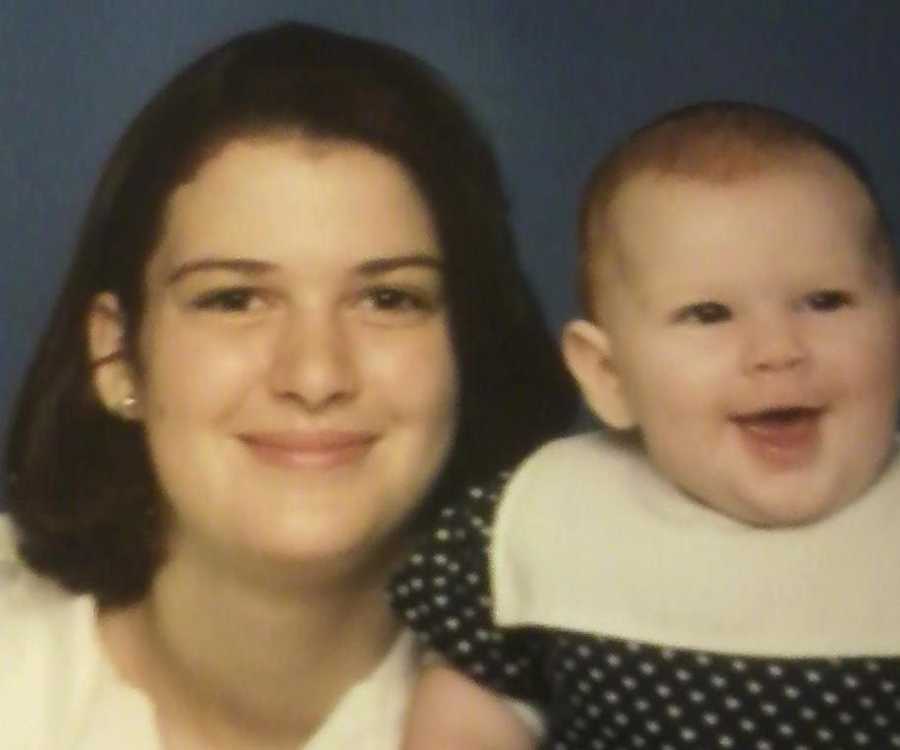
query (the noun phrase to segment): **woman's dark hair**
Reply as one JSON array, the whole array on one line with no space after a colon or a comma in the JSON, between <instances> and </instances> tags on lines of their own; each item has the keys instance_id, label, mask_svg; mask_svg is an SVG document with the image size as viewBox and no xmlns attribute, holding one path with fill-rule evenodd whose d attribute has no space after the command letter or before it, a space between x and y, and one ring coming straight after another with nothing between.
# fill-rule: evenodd
<instances>
[{"instance_id":1,"label":"woman's dark hair","mask_svg":"<svg viewBox=\"0 0 900 750\"><path fill-rule=\"evenodd\" d=\"M72 590L92 592L103 605L124 604L142 597L163 557L164 515L141 424L112 417L95 396L86 338L86 317L96 294L107 290L117 295L125 322L124 356L139 367L134 347L144 305L144 272L156 245L168 197L229 140L248 135L288 133L362 143L398 160L409 171L432 211L443 249L452 338L461 379L460 422L456 444L426 510L470 481L479 481L516 462L539 442L566 429L576 409L576 396L516 260L503 191L492 151L454 93L431 68L398 49L303 24L288 23L239 36L206 54L181 72L142 110L118 143L101 176L86 217L69 274L23 385L9 434L5 491L25 561Z\"/></svg>"}]
</instances>

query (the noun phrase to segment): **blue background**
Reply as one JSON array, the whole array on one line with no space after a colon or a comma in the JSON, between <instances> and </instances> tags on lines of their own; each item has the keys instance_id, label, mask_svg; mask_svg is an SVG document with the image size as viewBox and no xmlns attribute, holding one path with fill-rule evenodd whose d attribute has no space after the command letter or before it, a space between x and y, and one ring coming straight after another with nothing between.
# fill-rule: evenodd
<instances>
[{"instance_id":1,"label":"blue background","mask_svg":"<svg viewBox=\"0 0 900 750\"><path fill-rule=\"evenodd\" d=\"M900 3L893 0L421 0L87 0L7 0L0 15L0 221L3 243L0 277L0 428L5 428L13 395L62 275L88 194L111 144L138 108L175 70L214 43L243 30L285 18L298 18L395 43L427 59L459 87L498 147L512 199L514 222L526 262L554 328L573 312L574 209L581 184L598 155L625 132L663 110L701 98L740 98L775 105L815 120L856 147L871 166L895 224L900 226Z\"/></svg>"}]
</instances>

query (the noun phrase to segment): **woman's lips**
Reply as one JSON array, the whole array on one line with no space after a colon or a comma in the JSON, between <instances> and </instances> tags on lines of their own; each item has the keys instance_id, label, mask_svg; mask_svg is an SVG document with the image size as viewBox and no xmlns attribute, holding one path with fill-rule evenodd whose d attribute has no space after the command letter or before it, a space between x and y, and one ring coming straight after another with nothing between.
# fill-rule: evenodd
<instances>
[{"instance_id":1,"label":"woman's lips","mask_svg":"<svg viewBox=\"0 0 900 750\"><path fill-rule=\"evenodd\" d=\"M375 442L378 437L373 433L364 431L319 430L315 431L288 431L243 433L238 437L260 459L267 463L286 468L333 468L354 462L364 456Z\"/></svg>"},{"instance_id":2,"label":"woman's lips","mask_svg":"<svg viewBox=\"0 0 900 750\"><path fill-rule=\"evenodd\" d=\"M795 468L808 462L813 456L818 446L820 433L820 420L823 409L810 407L778 407L738 416L733 419L744 443L754 456L775 468L784 469Z\"/></svg>"}]
</instances>

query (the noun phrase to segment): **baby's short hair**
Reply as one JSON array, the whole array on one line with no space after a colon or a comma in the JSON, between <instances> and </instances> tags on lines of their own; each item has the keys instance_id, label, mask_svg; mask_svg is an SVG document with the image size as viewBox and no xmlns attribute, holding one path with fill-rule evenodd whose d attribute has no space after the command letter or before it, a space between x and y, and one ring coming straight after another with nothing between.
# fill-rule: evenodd
<instances>
[{"instance_id":1,"label":"baby's short hair","mask_svg":"<svg viewBox=\"0 0 900 750\"><path fill-rule=\"evenodd\" d=\"M595 315L598 267L608 228L608 207L618 191L629 178L646 171L675 176L700 179L722 184L752 176L802 154L820 153L836 159L854 175L869 196L875 212L876 252L891 265L892 273L897 274L887 217L867 168L851 148L812 123L780 110L747 102L711 101L694 104L668 112L630 134L601 160L593 171L582 194L579 218L579 237L578 290L584 316L591 318Z\"/></svg>"}]
</instances>

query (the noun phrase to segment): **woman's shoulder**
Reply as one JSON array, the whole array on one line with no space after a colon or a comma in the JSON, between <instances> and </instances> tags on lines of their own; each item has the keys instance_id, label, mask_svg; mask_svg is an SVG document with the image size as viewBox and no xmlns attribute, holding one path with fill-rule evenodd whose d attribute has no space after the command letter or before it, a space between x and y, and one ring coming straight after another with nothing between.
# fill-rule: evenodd
<instances>
[{"instance_id":1,"label":"woman's shoulder","mask_svg":"<svg viewBox=\"0 0 900 750\"><path fill-rule=\"evenodd\" d=\"M100 646L96 625L97 610L93 597L70 593L51 581L31 571L16 555L15 534L8 518L0 516L0 689L0 724L3 728L3 747L56 747L101 749L119 747L147 749L158 747L151 713L140 699L118 681Z\"/></svg>"},{"instance_id":2,"label":"woman's shoulder","mask_svg":"<svg viewBox=\"0 0 900 750\"><path fill-rule=\"evenodd\" d=\"M19 623L30 623L35 619L42 621L45 615L51 615L78 607L80 598L65 591L53 582L31 571L17 553L15 529L8 517L0 515L0 618L3 622L4 639L0 642L0 650L9 644L9 635ZM35 634L40 633L40 627Z\"/></svg>"}]
</instances>

